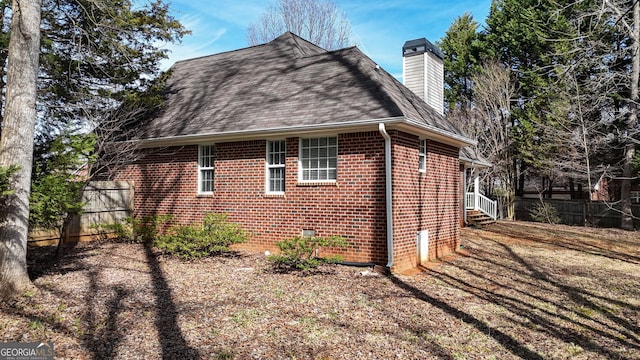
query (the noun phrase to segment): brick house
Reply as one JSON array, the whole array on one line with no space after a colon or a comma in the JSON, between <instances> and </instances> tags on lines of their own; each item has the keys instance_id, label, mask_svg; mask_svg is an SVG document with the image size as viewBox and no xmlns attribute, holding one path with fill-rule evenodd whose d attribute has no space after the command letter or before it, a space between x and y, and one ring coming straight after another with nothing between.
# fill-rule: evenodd
<instances>
[{"instance_id":1,"label":"brick house","mask_svg":"<svg viewBox=\"0 0 640 360\"><path fill-rule=\"evenodd\" d=\"M223 212L253 235L244 248L260 251L274 250L276 241L302 234L345 236L352 244L348 249L339 251L347 261L381 264L399 272L456 250L459 245L463 190L459 149L475 143L448 122L439 110L435 110L355 47L328 52L291 33L285 33L270 43L179 62L174 65L166 85L166 101L158 115L138 126L136 139L146 155L138 161L118 169L112 179L134 182L134 215L173 214L176 222L185 224L199 221L206 212ZM417 49L407 45L404 56L422 56L423 74L432 70L433 55L429 48ZM426 89L422 96L443 102ZM437 78L439 90L442 94L442 80Z\"/></svg>"}]
</instances>

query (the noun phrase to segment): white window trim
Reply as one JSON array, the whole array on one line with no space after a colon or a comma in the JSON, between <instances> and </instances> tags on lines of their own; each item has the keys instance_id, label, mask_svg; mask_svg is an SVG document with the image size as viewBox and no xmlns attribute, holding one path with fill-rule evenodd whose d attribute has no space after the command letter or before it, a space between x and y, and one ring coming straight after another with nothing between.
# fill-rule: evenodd
<instances>
[{"instance_id":1,"label":"white window trim","mask_svg":"<svg viewBox=\"0 0 640 360\"><path fill-rule=\"evenodd\" d=\"M311 184L318 183L323 183L334 184L337 182L338 172L339 145L339 144L337 135L326 135L328 136L307 137L303 138L299 138L299 144L298 148L299 152L298 157L298 183L307 183ZM336 179L314 180L304 180L303 172L302 157L302 148L303 140L318 139L321 138L336 138Z\"/></svg>"},{"instance_id":2,"label":"white window trim","mask_svg":"<svg viewBox=\"0 0 640 360\"><path fill-rule=\"evenodd\" d=\"M424 173L426 173L426 162L427 146L426 139L420 139L419 142L419 172Z\"/></svg>"},{"instance_id":3,"label":"white window trim","mask_svg":"<svg viewBox=\"0 0 640 360\"><path fill-rule=\"evenodd\" d=\"M286 188L286 140L267 140L266 145L265 171L265 193L272 195L281 195L285 194ZM270 169L274 168L281 168L285 169L284 178L285 184L284 185L285 191L269 191L270 185ZM270 154L270 144L273 142L284 142L285 158L285 164L269 164Z\"/></svg>"},{"instance_id":4,"label":"white window trim","mask_svg":"<svg viewBox=\"0 0 640 360\"><path fill-rule=\"evenodd\" d=\"M198 166L198 195L209 195L213 194L213 190L211 191L202 191L202 172L205 171L210 170L214 172L214 178L215 176L215 149L214 144L203 144L198 146L198 160L197 158ZM205 147L211 147L213 159L214 166L206 167L201 166L201 161L203 149Z\"/></svg>"}]
</instances>

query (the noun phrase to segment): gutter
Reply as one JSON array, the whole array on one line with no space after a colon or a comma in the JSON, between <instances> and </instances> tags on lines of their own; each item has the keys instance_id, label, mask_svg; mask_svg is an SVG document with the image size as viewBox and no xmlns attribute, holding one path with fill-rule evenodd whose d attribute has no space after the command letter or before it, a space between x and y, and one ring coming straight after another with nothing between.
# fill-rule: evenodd
<instances>
[{"instance_id":1,"label":"gutter","mask_svg":"<svg viewBox=\"0 0 640 360\"><path fill-rule=\"evenodd\" d=\"M386 266L389 270L393 266L394 256L393 247L394 243L393 238L393 226L392 181L392 174L391 139L389 135L386 131L385 124L383 123L379 123L379 131L385 141L385 187L386 209L387 231L386 238L387 236L387 242L388 262Z\"/></svg>"},{"instance_id":2,"label":"gutter","mask_svg":"<svg viewBox=\"0 0 640 360\"><path fill-rule=\"evenodd\" d=\"M342 132L355 131L373 131L382 122L396 129L412 133L447 144L459 147L470 145L476 145L475 141L428 124L401 116L395 117L350 121L308 125L287 126L276 128L262 128L246 130L227 131L199 134L180 135L157 138L128 140L123 142L140 144L141 147L151 147L200 144L205 142L245 140L250 138L261 139L268 137L281 137L293 134L297 136L301 134L320 135L325 133L332 134L338 131Z\"/></svg>"}]
</instances>

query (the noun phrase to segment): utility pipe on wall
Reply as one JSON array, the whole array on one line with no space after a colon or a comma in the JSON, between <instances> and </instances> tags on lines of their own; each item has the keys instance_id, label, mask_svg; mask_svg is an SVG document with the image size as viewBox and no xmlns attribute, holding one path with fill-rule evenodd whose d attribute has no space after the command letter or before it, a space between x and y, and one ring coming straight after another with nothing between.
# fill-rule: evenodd
<instances>
[{"instance_id":1,"label":"utility pipe on wall","mask_svg":"<svg viewBox=\"0 0 640 360\"><path fill-rule=\"evenodd\" d=\"M393 225L392 186L392 168L391 139L389 135L386 131L385 124L380 122L379 127L379 131L385 141L385 188L387 228L387 233L386 235L387 239L388 261L386 267L391 269L394 260L393 243Z\"/></svg>"}]
</instances>

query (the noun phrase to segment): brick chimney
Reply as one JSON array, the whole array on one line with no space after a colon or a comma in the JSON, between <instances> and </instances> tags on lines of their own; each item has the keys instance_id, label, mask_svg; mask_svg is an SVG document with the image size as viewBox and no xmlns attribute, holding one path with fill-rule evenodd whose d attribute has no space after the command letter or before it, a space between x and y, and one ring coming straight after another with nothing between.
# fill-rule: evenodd
<instances>
[{"instance_id":1,"label":"brick chimney","mask_svg":"<svg viewBox=\"0 0 640 360\"><path fill-rule=\"evenodd\" d=\"M440 114L444 114L444 76L443 55L440 49L424 38L406 41L403 47L403 84L420 97Z\"/></svg>"}]
</instances>

